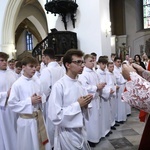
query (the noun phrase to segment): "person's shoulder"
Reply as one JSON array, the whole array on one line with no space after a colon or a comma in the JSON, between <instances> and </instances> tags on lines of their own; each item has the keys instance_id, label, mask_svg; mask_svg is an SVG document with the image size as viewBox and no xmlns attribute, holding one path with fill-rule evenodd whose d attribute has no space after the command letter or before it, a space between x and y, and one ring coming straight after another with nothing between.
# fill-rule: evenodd
<instances>
[{"instance_id":1,"label":"person's shoulder","mask_svg":"<svg viewBox=\"0 0 150 150\"><path fill-rule=\"evenodd\" d=\"M9 69L7 69L6 72L7 74L14 75L15 73L15 72Z\"/></svg>"},{"instance_id":2,"label":"person's shoulder","mask_svg":"<svg viewBox=\"0 0 150 150\"><path fill-rule=\"evenodd\" d=\"M107 70L105 71L106 75L110 75L111 73Z\"/></svg>"},{"instance_id":3,"label":"person's shoulder","mask_svg":"<svg viewBox=\"0 0 150 150\"><path fill-rule=\"evenodd\" d=\"M5 74L8 78L8 82L9 81L13 82L16 81L16 77L15 72L14 72L10 70L6 70L5 73Z\"/></svg>"},{"instance_id":4,"label":"person's shoulder","mask_svg":"<svg viewBox=\"0 0 150 150\"><path fill-rule=\"evenodd\" d=\"M61 77L57 82L59 83L63 83L66 79L65 75Z\"/></svg>"},{"instance_id":5,"label":"person's shoulder","mask_svg":"<svg viewBox=\"0 0 150 150\"><path fill-rule=\"evenodd\" d=\"M16 87L15 88L22 86L24 86L24 85L22 81L22 78L20 77L16 80L15 81L12 86L12 88Z\"/></svg>"},{"instance_id":6,"label":"person's shoulder","mask_svg":"<svg viewBox=\"0 0 150 150\"><path fill-rule=\"evenodd\" d=\"M61 89L59 88L64 86L66 81L65 82L64 76L62 77L57 81L54 83L53 88L56 88Z\"/></svg>"},{"instance_id":7,"label":"person's shoulder","mask_svg":"<svg viewBox=\"0 0 150 150\"><path fill-rule=\"evenodd\" d=\"M99 67L96 71L97 72L99 72L100 71Z\"/></svg>"},{"instance_id":8,"label":"person's shoulder","mask_svg":"<svg viewBox=\"0 0 150 150\"><path fill-rule=\"evenodd\" d=\"M48 66L44 68L41 70L44 71L48 70Z\"/></svg>"},{"instance_id":9,"label":"person's shoulder","mask_svg":"<svg viewBox=\"0 0 150 150\"><path fill-rule=\"evenodd\" d=\"M18 82L18 83L23 81L23 76L21 76L14 82Z\"/></svg>"},{"instance_id":10,"label":"person's shoulder","mask_svg":"<svg viewBox=\"0 0 150 150\"><path fill-rule=\"evenodd\" d=\"M45 75L45 74L49 73L49 68L47 67L43 68L41 71L41 75Z\"/></svg>"}]
</instances>

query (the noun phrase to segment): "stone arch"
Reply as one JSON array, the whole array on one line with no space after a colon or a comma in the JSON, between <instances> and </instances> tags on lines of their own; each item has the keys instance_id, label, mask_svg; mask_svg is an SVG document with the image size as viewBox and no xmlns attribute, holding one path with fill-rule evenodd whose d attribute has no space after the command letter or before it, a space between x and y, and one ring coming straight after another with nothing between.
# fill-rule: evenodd
<instances>
[{"instance_id":1,"label":"stone arch","mask_svg":"<svg viewBox=\"0 0 150 150\"><path fill-rule=\"evenodd\" d=\"M19 12L21 7L26 1L27 4L27 1L25 0L17 0L15 1L9 0L7 6L4 19L3 24L3 28L1 36L2 37L1 42L1 50L9 54L11 58L12 56L13 58L12 53L12 52L16 51L15 50L15 34L17 18ZM35 22L37 22L36 18L35 17ZM42 4L38 1L38 2L40 5ZM34 2L33 3L36 1L32 0L30 0ZM47 25L47 21L45 18L46 23ZM32 16L28 18L29 20ZM42 5L41 8L43 9ZM46 16L45 13L44 15ZM44 13L44 10L43 11Z\"/></svg>"},{"instance_id":2,"label":"stone arch","mask_svg":"<svg viewBox=\"0 0 150 150\"><path fill-rule=\"evenodd\" d=\"M2 40L2 44L6 45L7 44L14 44L14 34L15 24L18 12L19 12L21 5L23 1L22 0L12 1L10 0L7 7L5 15L5 18L3 26Z\"/></svg>"}]
</instances>

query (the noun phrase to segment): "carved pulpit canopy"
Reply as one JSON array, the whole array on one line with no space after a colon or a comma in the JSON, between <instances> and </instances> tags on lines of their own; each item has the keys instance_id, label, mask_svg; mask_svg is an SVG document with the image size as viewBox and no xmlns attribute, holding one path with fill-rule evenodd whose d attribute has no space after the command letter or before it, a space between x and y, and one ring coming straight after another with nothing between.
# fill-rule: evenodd
<instances>
[{"instance_id":1,"label":"carved pulpit canopy","mask_svg":"<svg viewBox=\"0 0 150 150\"><path fill-rule=\"evenodd\" d=\"M76 0L75 1L71 0L49 0L51 1L46 0L45 8L47 12L50 12L55 15L58 14L62 16L62 20L64 24L66 31L67 29L67 22L66 18L69 14L72 21L73 26L75 29L75 20L76 12L78 5L76 2Z\"/></svg>"}]
</instances>

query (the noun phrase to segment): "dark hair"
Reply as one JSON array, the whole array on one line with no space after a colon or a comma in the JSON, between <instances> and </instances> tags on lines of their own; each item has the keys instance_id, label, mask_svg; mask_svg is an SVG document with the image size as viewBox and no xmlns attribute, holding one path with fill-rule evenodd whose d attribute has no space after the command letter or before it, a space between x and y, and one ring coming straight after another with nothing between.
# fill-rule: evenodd
<instances>
[{"instance_id":1,"label":"dark hair","mask_svg":"<svg viewBox=\"0 0 150 150\"><path fill-rule=\"evenodd\" d=\"M6 60L9 58L9 55L3 52L0 52L0 58L2 58Z\"/></svg>"},{"instance_id":2,"label":"dark hair","mask_svg":"<svg viewBox=\"0 0 150 150\"><path fill-rule=\"evenodd\" d=\"M19 62L16 62L15 67L17 68L18 67L22 68L22 64L21 61L17 61Z\"/></svg>"},{"instance_id":3,"label":"dark hair","mask_svg":"<svg viewBox=\"0 0 150 150\"><path fill-rule=\"evenodd\" d=\"M63 63L67 71L66 65L64 64L68 63L71 63L72 61L72 56L74 56L83 57L84 53L80 50L75 49L71 49L67 51L64 55L63 59Z\"/></svg>"},{"instance_id":4,"label":"dark hair","mask_svg":"<svg viewBox=\"0 0 150 150\"><path fill-rule=\"evenodd\" d=\"M113 56L117 56L116 55L115 53L111 53L111 57Z\"/></svg>"},{"instance_id":5,"label":"dark hair","mask_svg":"<svg viewBox=\"0 0 150 150\"><path fill-rule=\"evenodd\" d=\"M108 62L107 64L107 68L110 64L115 64L112 62Z\"/></svg>"},{"instance_id":6,"label":"dark hair","mask_svg":"<svg viewBox=\"0 0 150 150\"><path fill-rule=\"evenodd\" d=\"M55 53L53 49L51 48L47 48L49 49L45 49L43 53L43 55L47 56L52 59L55 59Z\"/></svg>"},{"instance_id":7,"label":"dark hair","mask_svg":"<svg viewBox=\"0 0 150 150\"><path fill-rule=\"evenodd\" d=\"M136 63L136 55L139 59L139 62L141 62L141 58L139 54L137 54L134 56L134 60Z\"/></svg>"},{"instance_id":8,"label":"dark hair","mask_svg":"<svg viewBox=\"0 0 150 150\"><path fill-rule=\"evenodd\" d=\"M15 59L12 59L7 62L9 63L15 63Z\"/></svg>"},{"instance_id":9,"label":"dark hair","mask_svg":"<svg viewBox=\"0 0 150 150\"><path fill-rule=\"evenodd\" d=\"M115 63L118 59L122 61L120 57L115 57L114 60Z\"/></svg>"},{"instance_id":10,"label":"dark hair","mask_svg":"<svg viewBox=\"0 0 150 150\"><path fill-rule=\"evenodd\" d=\"M108 61L105 56L100 56L98 60L98 64L99 63L107 64L108 62Z\"/></svg>"},{"instance_id":11,"label":"dark hair","mask_svg":"<svg viewBox=\"0 0 150 150\"><path fill-rule=\"evenodd\" d=\"M37 60L33 57L24 57L22 61L22 65L26 65L25 66L28 64L38 65L37 64Z\"/></svg>"},{"instance_id":12,"label":"dark hair","mask_svg":"<svg viewBox=\"0 0 150 150\"><path fill-rule=\"evenodd\" d=\"M94 52L92 52L91 55L96 57L98 55Z\"/></svg>"}]
</instances>

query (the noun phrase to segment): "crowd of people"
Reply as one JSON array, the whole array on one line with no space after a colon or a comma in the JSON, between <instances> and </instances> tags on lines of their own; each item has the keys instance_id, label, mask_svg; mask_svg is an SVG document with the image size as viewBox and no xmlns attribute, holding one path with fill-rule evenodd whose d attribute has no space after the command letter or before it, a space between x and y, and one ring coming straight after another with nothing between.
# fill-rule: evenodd
<instances>
[{"instance_id":1,"label":"crowd of people","mask_svg":"<svg viewBox=\"0 0 150 150\"><path fill-rule=\"evenodd\" d=\"M74 49L68 50L59 63L56 61L53 49L47 49L43 51L42 63L38 62L34 57L26 57L19 61L12 59L8 61L9 55L3 52L0 52L0 128L0 144L1 150L83 150L89 150L101 141L101 139L110 135L119 126L124 123L131 114L131 106L128 104L122 101L122 95L127 81L122 74L122 63L130 65L134 62L146 69L150 68L149 61L147 55L143 54L142 58L140 55L135 55L134 59L130 58L128 54L126 54L126 58L123 62L116 54L111 54L111 60L108 59L108 56L101 56L97 59L96 53L86 54L79 50Z\"/></svg>"}]
</instances>

